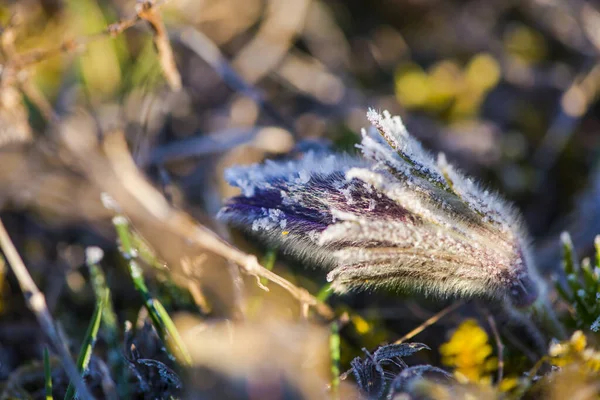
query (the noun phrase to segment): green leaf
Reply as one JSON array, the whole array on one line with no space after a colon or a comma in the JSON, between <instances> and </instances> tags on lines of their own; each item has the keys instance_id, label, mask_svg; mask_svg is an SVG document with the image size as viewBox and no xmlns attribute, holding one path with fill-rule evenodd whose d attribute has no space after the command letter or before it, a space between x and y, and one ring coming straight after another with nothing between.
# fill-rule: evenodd
<instances>
[{"instance_id":1,"label":"green leaf","mask_svg":"<svg viewBox=\"0 0 600 400\"><path fill-rule=\"evenodd\" d=\"M132 280L135 288L141 295L152 322L162 341L166 344L171 344L170 350L177 359L182 361L187 365L191 365L191 358L175 325L167 312L158 299L154 298L148 289L144 280L142 268L138 264L136 260L138 252L133 246L134 240L131 232L129 228L129 221L123 216L119 215L112 219L120 242L120 250L127 263Z\"/></svg>"},{"instance_id":2,"label":"green leaf","mask_svg":"<svg viewBox=\"0 0 600 400\"><path fill-rule=\"evenodd\" d=\"M97 338L98 332L101 324L104 305L106 304L109 293L107 289L103 298L97 301L93 316L88 326L86 334L79 352L79 356L77 362L77 368L82 375L88 367ZM65 400L71 400L76 392L74 386L70 382L65 396Z\"/></svg>"},{"instance_id":3,"label":"green leaf","mask_svg":"<svg viewBox=\"0 0 600 400\"><path fill-rule=\"evenodd\" d=\"M45 400L53 400L52 389L52 382L51 369L48 349L45 346L43 353L44 370L45 382Z\"/></svg>"}]
</instances>

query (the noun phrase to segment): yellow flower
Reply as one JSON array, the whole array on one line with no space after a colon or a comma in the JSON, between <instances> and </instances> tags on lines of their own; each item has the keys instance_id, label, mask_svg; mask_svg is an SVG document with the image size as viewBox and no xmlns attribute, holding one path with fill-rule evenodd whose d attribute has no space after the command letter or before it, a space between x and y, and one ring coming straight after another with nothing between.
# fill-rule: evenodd
<instances>
[{"instance_id":1,"label":"yellow flower","mask_svg":"<svg viewBox=\"0 0 600 400\"><path fill-rule=\"evenodd\" d=\"M600 372L600 352L590 347L587 347L587 341L582 331L576 331L572 336L569 341L555 343L551 345L548 353L552 358L552 362L554 365L563 367L572 364L579 364L584 368L592 372Z\"/></svg>"},{"instance_id":2,"label":"yellow flower","mask_svg":"<svg viewBox=\"0 0 600 400\"><path fill-rule=\"evenodd\" d=\"M492 348L488 342L488 334L479 326L475 320L466 320L456 330L448 342L444 343L439 349L442 356L442 363L453 368L458 381L491 384L491 373L497 369L497 359L494 357L490 357L492 353Z\"/></svg>"},{"instance_id":3,"label":"yellow flower","mask_svg":"<svg viewBox=\"0 0 600 400\"><path fill-rule=\"evenodd\" d=\"M575 352L581 352L586 348L587 344L587 340L585 336L583 335L582 331L576 331L572 336L570 341L572 347Z\"/></svg>"},{"instance_id":4,"label":"yellow flower","mask_svg":"<svg viewBox=\"0 0 600 400\"><path fill-rule=\"evenodd\" d=\"M371 329L371 327L367 321L365 319L358 315L354 315L350 318L355 327L357 332L360 334L364 334L368 333Z\"/></svg>"},{"instance_id":5,"label":"yellow flower","mask_svg":"<svg viewBox=\"0 0 600 400\"><path fill-rule=\"evenodd\" d=\"M519 385L519 381L518 378L514 377L506 377L499 383L498 388L501 392L509 392L515 388Z\"/></svg>"}]
</instances>

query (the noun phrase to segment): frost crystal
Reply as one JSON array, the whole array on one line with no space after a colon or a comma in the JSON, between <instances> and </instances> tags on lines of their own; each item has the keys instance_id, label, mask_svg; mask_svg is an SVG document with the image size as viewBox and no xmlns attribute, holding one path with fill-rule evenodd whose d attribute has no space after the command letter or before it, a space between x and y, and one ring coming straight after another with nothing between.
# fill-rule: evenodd
<instances>
[{"instance_id":1,"label":"frost crystal","mask_svg":"<svg viewBox=\"0 0 600 400\"><path fill-rule=\"evenodd\" d=\"M373 127L362 132L361 158L338 154L325 155L308 152L301 159L283 162L268 161L261 165L234 167L226 172L227 181L242 189L242 195L230 199L219 214L220 218L278 245L284 252L321 264L329 269L328 279L337 291L382 286L442 295L485 295L498 298L507 296L517 305L528 305L538 296L538 284L519 218L515 212L494 194L482 189L451 166L442 153L435 160L406 130L400 118L370 110L367 116Z\"/></svg>"},{"instance_id":2,"label":"frost crystal","mask_svg":"<svg viewBox=\"0 0 600 400\"><path fill-rule=\"evenodd\" d=\"M285 219L285 215L281 210L272 208L272 209L261 208L261 212L262 216L254 220L252 224L252 231L266 230L270 230L277 227L284 229L287 225L287 220Z\"/></svg>"}]
</instances>

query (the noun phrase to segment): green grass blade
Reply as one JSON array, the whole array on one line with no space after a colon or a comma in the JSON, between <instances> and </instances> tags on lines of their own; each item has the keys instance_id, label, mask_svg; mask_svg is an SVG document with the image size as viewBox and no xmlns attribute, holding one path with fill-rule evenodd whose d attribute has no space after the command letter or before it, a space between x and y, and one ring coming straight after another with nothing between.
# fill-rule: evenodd
<instances>
[{"instance_id":1,"label":"green grass blade","mask_svg":"<svg viewBox=\"0 0 600 400\"><path fill-rule=\"evenodd\" d=\"M184 360L187 365L191 365L192 363L191 357L189 354L181 336L175 326L175 325L167 312L158 299L154 299L154 304L159 316L163 323L167 332L175 347L177 354L177 358Z\"/></svg>"},{"instance_id":2,"label":"green grass blade","mask_svg":"<svg viewBox=\"0 0 600 400\"><path fill-rule=\"evenodd\" d=\"M81 375L88 367L101 323L103 311L109 292L106 290L104 298L97 302L93 316L88 326L85 337L80 350L77 362L77 367ZM71 400L75 394L75 387L70 383L65 396L65 400Z\"/></svg>"},{"instance_id":3,"label":"green grass blade","mask_svg":"<svg viewBox=\"0 0 600 400\"><path fill-rule=\"evenodd\" d=\"M106 278L99 264L102 257L102 250L96 247L90 247L86 249L86 262L90 275L90 277L97 303L105 299L106 301L102 314L103 332L105 332L108 344L117 343L118 333L118 320L111 300L109 287L107 287Z\"/></svg>"},{"instance_id":4,"label":"green grass blade","mask_svg":"<svg viewBox=\"0 0 600 400\"><path fill-rule=\"evenodd\" d=\"M131 242L132 246L136 249L138 257L142 260L147 264L159 270L164 271L166 268L165 263L155 254L153 250L141 236L135 232L130 232Z\"/></svg>"},{"instance_id":5,"label":"green grass blade","mask_svg":"<svg viewBox=\"0 0 600 400\"><path fill-rule=\"evenodd\" d=\"M575 273L576 267L575 260L575 256L573 248L573 244L570 236L568 232L564 231L561 235L561 239L563 250L563 267L566 274L568 276Z\"/></svg>"},{"instance_id":6,"label":"green grass blade","mask_svg":"<svg viewBox=\"0 0 600 400\"><path fill-rule=\"evenodd\" d=\"M590 258L585 258L581 264L581 271L584 283L585 290L587 294L591 294L594 298L600 287L600 282L595 278Z\"/></svg>"},{"instance_id":7,"label":"green grass blade","mask_svg":"<svg viewBox=\"0 0 600 400\"><path fill-rule=\"evenodd\" d=\"M326 302L329 297L333 294L333 290L330 283L327 283L320 289L316 297L319 301L324 302Z\"/></svg>"},{"instance_id":8,"label":"green grass blade","mask_svg":"<svg viewBox=\"0 0 600 400\"><path fill-rule=\"evenodd\" d=\"M107 285L107 280L100 263L104 255L102 250L97 247L88 247L86 250L86 264L89 270L91 283L97 302L101 301L105 293L107 293L106 302L102 314L102 329L103 335L109 348L107 358L108 365L116 378L120 397L128 397L128 377L125 371L125 365L121 347L119 340L119 334L118 319L112 302L110 290Z\"/></svg>"},{"instance_id":9,"label":"green grass blade","mask_svg":"<svg viewBox=\"0 0 600 400\"><path fill-rule=\"evenodd\" d=\"M340 336L339 332L340 328L338 321L334 321L331 325L331 330L329 343L330 345L331 369L332 380L331 381L331 389L332 399L339 399L340 371L340 360L341 356L340 345Z\"/></svg>"},{"instance_id":10,"label":"green grass blade","mask_svg":"<svg viewBox=\"0 0 600 400\"><path fill-rule=\"evenodd\" d=\"M130 274L135 288L141 296L150 318L162 341L166 344L172 344L171 349L178 360L182 360L186 365L191 365L191 358L172 320L160 302L152 296L145 283L142 270L136 261L137 252L133 245L134 241L129 228L129 224L126 218L122 216L118 216L112 219L120 242L120 249L123 256L126 259Z\"/></svg>"},{"instance_id":11,"label":"green grass blade","mask_svg":"<svg viewBox=\"0 0 600 400\"><path fill-rule=\"evenodd\" d=\"M52 381L50 361L49 354L47 347L45 347L43 353L44 372L45 380L45 400L53 400L52 389Z\"/></svg>"},{"instance_id":12,"label":"green grass blade","mask_svg":"<svg viewBox=\"0 0 600 400\"><path fill-rule=\"evenodd\" d=\"M272 271L273 270L277 255L277 249L271 249L268 250L264 256L262 265L270 271ZM259 279L261 280L262 285L266 286L268 284L268 280L264 278Z\"/></svg>"}]
</instances>

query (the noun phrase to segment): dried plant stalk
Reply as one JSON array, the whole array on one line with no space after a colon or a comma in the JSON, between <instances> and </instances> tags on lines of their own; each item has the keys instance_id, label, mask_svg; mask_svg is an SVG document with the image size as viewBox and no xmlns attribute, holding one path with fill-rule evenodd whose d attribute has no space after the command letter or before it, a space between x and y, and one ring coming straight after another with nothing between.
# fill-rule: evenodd
<instances>
[{"instance_id":1,"label":"dried plant stalk","mask_svg":"<svg viewBox=\"0 0 600 400\"><path fill-rule=\"evenodd\" d=\"M18 281L27 305L36 317L43 331L52 347L59 357L67 375L76 389L79 396L84 399L93 399L82 378L79 373L75 364L72 359L67 346L61 339L51 315L47 307L44 295L38 288L28 271L10 238L6 230L2 221L0 219L0 245Z\"/></svg>"},{"instance_id":2,"label":"dried plant stalk","mask_svg":"<svg viewBox=\"0 0 600 400\"><path fill-rule=\"evenodd\" d=\"M263 267L254 255L247 254L228 243L211 230L196 221L186 213L172 207L166 200L144 177L135 164L127 147L124 137L120 131L108 132L101 144L97 144L95 132L97 128L92 120L86 117L74 117L63 123L59 133L61 141L69 151L69 161L82 171L100 190L109 194L122 209L123 213L132 220L134 226L155 232L161 232L161 240L149 243L156 248L164 247L165 237L173 238L183 244L212 253L231 261L240 266L243 272L256 277L259 284L259 278L264 278L282 287L303 304L313 307L322 316L329 319L333 317L333 313L329 307L301 288Z\"/></svg>"}]
</instances>

